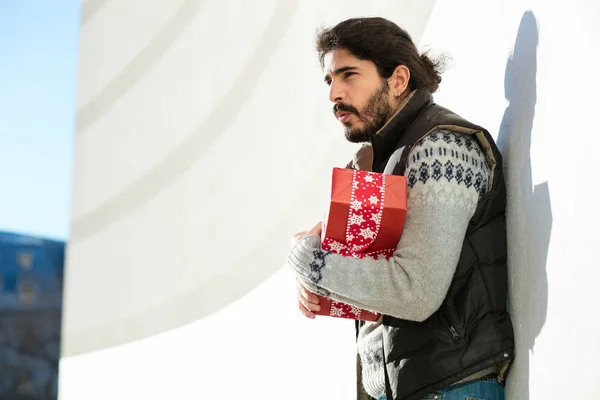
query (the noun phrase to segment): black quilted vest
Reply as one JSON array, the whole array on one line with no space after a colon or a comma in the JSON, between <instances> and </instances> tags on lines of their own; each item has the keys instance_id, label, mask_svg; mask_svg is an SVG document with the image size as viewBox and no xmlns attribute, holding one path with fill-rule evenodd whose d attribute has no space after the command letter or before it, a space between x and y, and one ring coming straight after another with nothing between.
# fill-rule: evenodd
<instances>
[{"instance_id":1,"label":"black quilted vest","mask_svg":"<svg viewBox=\"0 0 600 400\"><path fill-rule=\"evenodd\" d=\"M514 356L514 335L510 317L506 309L507 289L507 249L505 216L506 192L502 168L502 158L490 134L483 128L467 121L450 111L434 103L429 91L417 90L409 101L373 139L373 171L403 175L410 149L423 138L435 130L445 129L464 134L474 135L484 150L492 170L490 189L480 200L468 226L457 268L447 295L440 309L423 322L403 320L388 316L383 317L383 337L386 380L387 399L420 399L430 393L448 386L492 366L498 366L500 383L504 382Z\"/></svg>"}]
</instances>

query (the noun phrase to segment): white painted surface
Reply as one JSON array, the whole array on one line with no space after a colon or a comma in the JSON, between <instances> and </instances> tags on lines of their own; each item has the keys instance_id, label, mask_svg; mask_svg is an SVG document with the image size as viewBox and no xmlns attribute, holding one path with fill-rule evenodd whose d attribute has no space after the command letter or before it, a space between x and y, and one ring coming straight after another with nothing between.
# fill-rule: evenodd
<instances>
[{"instance_id":1,"label":"white painted surface","mask_svg":"<svg viewBox=\"0 0 600 400\"><path fill-rule=\"evenodd\" d=\"M454 66L446 73L437 101L487 128L497 139L504 157L509 200L508 215L510 306L516 333L517 359L508 382L507 399L599 399L600 382L595 378L600 370L596 361L600 356L600 348L593 332L600 330L600 322L595 316L600 297L595 287L600 276L596 251L600 244L597 228L600 219L596 202L600 189L596 168L598 156L594 153L600 142L593 120L600 85L592 72L600 60L597 42L600 38L600 4L593 1L575 1L568 3L540 1L442 1L437 3L420 43L430 43L437 49L446 50L454 59Z\"/></svg>"},{"instance_id":2,"label":"white painted surface","mask_svg":"<svg viewBox=\"0 0 600 400\"><path fill-rule=\"evenodd\" d=\"M600 324L593 316L600 297L596 289L599 216L595 202L600 193L595 166L600 139L592 122L599 85L594 72L598 57L600 7L597 2L578 0L567 3L536 1L438 1L431 11L424 2L304 1L264 1L260 10L240 1L173 1L142 7L138 1L89 0L84 3L73 221L68 261L60 389L62 399L199 398L352 399L354 391L353 325L350 321L302 319L295 310L294 277L282 267L290 234L312 226L322 215L330 167L345 164L355 147L345 143L339 125L332 117L313 48L314 31L352 16L381 15L402 24L422 47L447 52L453 58L435 100L488 129L497 138L505 159L509 195L510 303L517 336L517 360L508 385L508 399L596 398L600 388L597 378L600 349L594 338Z\"/></svg>"},{"instance_id":3,"label":"white painted surface","mask_svg":"<svg viewBox=\"0 0 600 400\"><path fill-rule=\"evenodd\" d=\"M384 1L369 5L362 1L261 1L261 9L245 1L178 0L142 8L140 1L91 0L84 2L73 222L68 258L60 388L61 399L263 398L267 399L352 398L355 390L354 323L346 320L305 320L296 310L294 277L283 265L291 234L310 227L323 216L331 167L345 165L357 146L346 143L339 124L333 117L314 48L315 30L355 15L378 15L385 11L408 28L417 40L422 33L433 2L415 1Z\"/></svg>"}]
</instances>

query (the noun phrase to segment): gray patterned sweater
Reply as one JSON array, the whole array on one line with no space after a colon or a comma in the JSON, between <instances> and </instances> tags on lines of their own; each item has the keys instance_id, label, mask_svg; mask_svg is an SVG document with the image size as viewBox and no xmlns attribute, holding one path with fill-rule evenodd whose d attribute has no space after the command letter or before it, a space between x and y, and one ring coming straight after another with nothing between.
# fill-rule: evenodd
<instances>
[{"instance_id":1,"label":"gray patterned sweater","mask_svg":"<svg viewBox=\"0 0 600 400\"><path fill-rule=\"evenodd\" d=\"M474 212L479 199L488 189L490 170L484 154L474 138L448 131L436 131L415 146L410 153L406 173L408 184L408 209L402 236L392 258L375 260L371 258L356 259L327 252L321 249L319 236L305 236L289 251L287 264L293 269L301 283L311 291L362 308L403 319L417 321L424 321L439 308L445 297L457 265L468 223ZM381 322L367 322L360 330L357 345L362 364L362 381L367 393L376 398L384 391L384 386Z\"/></svg>"}]
</instances>

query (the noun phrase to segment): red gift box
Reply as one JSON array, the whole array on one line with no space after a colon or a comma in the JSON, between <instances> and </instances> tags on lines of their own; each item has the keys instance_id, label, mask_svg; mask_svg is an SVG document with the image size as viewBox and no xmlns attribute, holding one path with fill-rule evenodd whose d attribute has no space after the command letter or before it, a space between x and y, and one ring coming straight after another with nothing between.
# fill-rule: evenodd
<instances>
[{"instance_id":1,"label":"red gift box","mask_svg":"<svg viewBox=\"0 0 600 400\"><path fill-rule=\"evenodd\" d=\"M322 246L325 250L346 256L358 258L368 257L379 258L388 258L393 255L401 236L407 209L407 188L406 177L349 169L333 168L331 199L326 211L322 232ZM375 321L379 319L380 314L354 307L319 295L320 311L315 314L334 317Z\"/></svg>"}]
</instances>

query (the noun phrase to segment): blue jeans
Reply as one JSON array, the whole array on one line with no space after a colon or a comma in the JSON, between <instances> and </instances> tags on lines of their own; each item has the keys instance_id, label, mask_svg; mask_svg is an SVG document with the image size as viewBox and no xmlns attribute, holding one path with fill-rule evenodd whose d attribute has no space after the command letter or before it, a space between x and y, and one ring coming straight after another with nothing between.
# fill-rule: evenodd
<instances>
[{"instance_id":1,"label":"blue jeans","mask_svg":"<svg viewBox=\"0 0 600 400\"><path fill-rule=\"evenodd\" d=\"M424 397L424 400L428 400L432 399L439 400L504 400L504 388L494 380L484 380L451 386L443 390L431 394ZM385 394L381 394L377 400L386 400Z\"/></svg>"}]
</instances>

